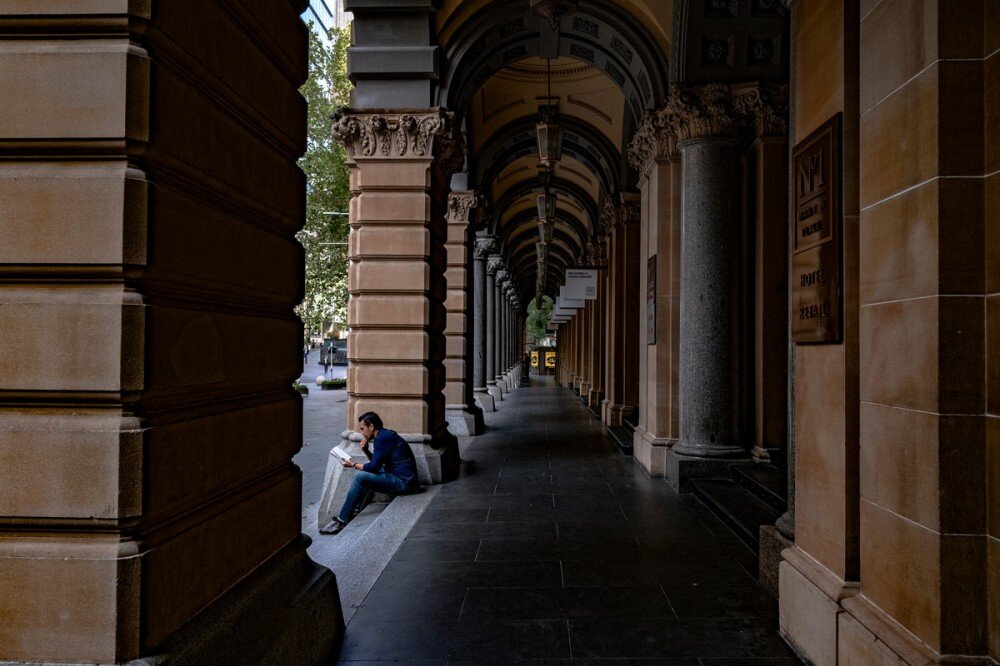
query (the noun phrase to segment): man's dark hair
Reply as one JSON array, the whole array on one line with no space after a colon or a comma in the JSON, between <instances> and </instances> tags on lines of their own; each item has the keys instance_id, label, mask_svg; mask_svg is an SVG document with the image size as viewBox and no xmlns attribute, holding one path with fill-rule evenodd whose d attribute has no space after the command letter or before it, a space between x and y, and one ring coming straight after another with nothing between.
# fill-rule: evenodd
<instances>
[{"instance_id":1,"label":"man's dark hair","mask_svg":"<svg viewBox=\"0 0 1000 666\"><path fill-rule=\"evenodd\" d=\"M383 430L383 422L377 413L369 411L358 417L358 422L364 422L365 424L373 427L377 430Z\"/></svg>"}]
</instances>

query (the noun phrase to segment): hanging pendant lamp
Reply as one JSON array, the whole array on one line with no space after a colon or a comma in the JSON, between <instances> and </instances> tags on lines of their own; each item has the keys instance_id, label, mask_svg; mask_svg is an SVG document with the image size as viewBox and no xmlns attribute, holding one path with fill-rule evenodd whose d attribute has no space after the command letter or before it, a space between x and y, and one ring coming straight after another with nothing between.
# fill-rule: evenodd
<instances>
[{"instance_id":1,"label":"hanging pendant lamp","mask_svg":"<svg viewBox=\"0 0 1000 666\"><path fill-rule=\"evenodd\" d=\"M561 159L563 135L562 127L554 119L551 101L551 59L547 59L547 83L548 93L545 106L540 120L536 125L539 160L539 166L550 171Z\"/></svg>"},{"instance_id":2,"label":"hanging pendant lamp","mask_svg":"<svg viewBox=\"0 0 1000 666\"><path fill-rule=\"evenodd\" d=\"M546 188L542 193L537 195L536 199L537 211L539 219L544 220L554 220L556 213L556 202L557 198L555 193Z\"/></svg>"}]
</instances>

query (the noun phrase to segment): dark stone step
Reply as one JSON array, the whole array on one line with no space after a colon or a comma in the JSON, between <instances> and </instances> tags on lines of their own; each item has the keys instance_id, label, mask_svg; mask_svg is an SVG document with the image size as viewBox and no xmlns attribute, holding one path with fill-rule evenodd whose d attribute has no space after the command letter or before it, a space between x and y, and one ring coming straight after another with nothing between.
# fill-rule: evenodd
<instances>
[{"instance_id":1,"label":"dark stone step","mask_svg":"<svg viewBox=\"0 0 1000 666\"><path fill-rule=\"evenodd\" d=\"M770 465L762 464L757 464L750 466L732 467L733 480L738 484L779 512L784 513L787 508L784 474L778 469Z\"/></svg>"},{"instance_id":2,"label":"dark stone step","mask_svg":"<svg viewBox=\"0 0 1000 666\"><path fill-rule=\"evenodd\" d=\"M630 428L621 426L609 426L608 431L620 451L626 455L633 455L633 433Z\"/></svg>"},{"instance_id":3,"label":"dark stone step","mask_svg":"<svg viewBox=\"0 0 1000 666\"><path fill-rule=\"evenodd\" d=\"M755 551L759 549L759 526L773 524L782 513L774 508L734 481L727 479L701 479L691 481L693 492L714 513L745 543Z\"/></svg>"}]
</instances>

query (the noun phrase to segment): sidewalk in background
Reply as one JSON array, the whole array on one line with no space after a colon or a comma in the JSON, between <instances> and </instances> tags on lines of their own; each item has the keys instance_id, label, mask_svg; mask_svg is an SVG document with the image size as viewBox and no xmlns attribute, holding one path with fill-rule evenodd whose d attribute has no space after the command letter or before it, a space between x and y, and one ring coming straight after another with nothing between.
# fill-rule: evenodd
<instances>
[{"instance_id":1,"label":"sidewalk in background","mask_svg":"<svg viewBox=\"0 0 1000 666\"><path fill-rule=\"evenodd\" d=\"M329 451L340 442L340 434L345 429L346 390L322 390L315 383L315 377L324 374L323 367L319 365L320 350L312 349L299 381L310 388L309 396L303 396L303 431L302 448L292 461L302 469L303 479L302 509L303 514L320 500ZM347 366L332 366L326 377L346 377Z\"/></svg>"}]
</instances>

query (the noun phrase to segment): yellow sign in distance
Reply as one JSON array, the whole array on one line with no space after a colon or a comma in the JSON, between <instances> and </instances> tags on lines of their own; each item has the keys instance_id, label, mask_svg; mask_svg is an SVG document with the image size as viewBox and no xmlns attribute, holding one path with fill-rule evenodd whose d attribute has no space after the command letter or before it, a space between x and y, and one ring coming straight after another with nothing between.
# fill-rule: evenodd
<instances>
[{"instance_id":1,"label":"yellow sign in distance","mask_svg":"<svg viewBox=\"0 0 1000 666\"><path fill-rule=\"evenodd\" d=\"M537 351L533 351L532 353L531 351L531 366L537 368L538 366L538 353Z\"/></svg>"},{"instance_id":2,"label":"yellow sign in distance","mask_svg":"<svg viewBox=\"0 0 1000 666\"><path fill-rule=\"evenodd\" d=\"M556 364L556 355L553 351L545 355L545 359L544 363L546 368L555 368Z\"/></svg>"}]
</instances>

